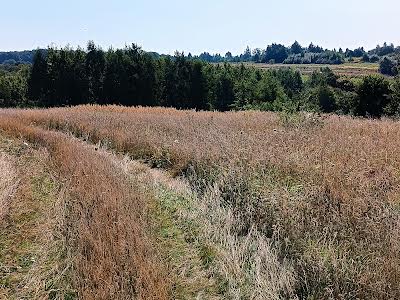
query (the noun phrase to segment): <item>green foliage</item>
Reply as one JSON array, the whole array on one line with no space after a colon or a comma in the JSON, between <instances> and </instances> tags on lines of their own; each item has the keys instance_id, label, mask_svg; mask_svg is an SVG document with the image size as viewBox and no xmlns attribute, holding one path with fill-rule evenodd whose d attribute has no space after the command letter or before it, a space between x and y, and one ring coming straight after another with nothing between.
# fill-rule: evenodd
<instances>
[{"instance_id":1,"label":"green foliage","mask_svg":"<svg viewBox=\"0 0 400 300\"><path fill-rule=\"evenodd\" d=\"M379 56L375 55L373 55L369 57L369 62L372 63L377 63L379 60Z\"/></svg>"},{"instance_id":2,"label":"green foliage","mask_svg":"<svg viewBox=\"0 0 400 300\"><path fill-rule=\"evenodd\" d=\"M384 57L382 61L380 63L379 70L381 74L387 75L394 76L398 74L397 63L393 60L386 57Z\"/></svg>"},{"instance_id":3,"label":"green foliage","mask_svg":"<svg viewBox=\"0 0 400 300\"><path fill-rule=\"evenodd\" d=\"M308 110L316 111L320 111L326 113L333 112L336 108L336 97L333 88L325 84L323 84L316 87L309 89L304 96L304 107Z\"/></svg>"},{"instance_id":4,"label":"green foliage","mask_svg":"<svg viewBox=\"0 0 400 300\"><path fill-rule=\"evenodd\" d=\"M379 56L385 56L394 52L395 52L395 48L393 44L388 45L386 42L382 45L384 46L377 45L377 46L374 50L370 51L370 52Z\"/></svg>"},{"instance_id":5,"label":"green foliage","mask_svg":"<svg viewBox=\"0 0 400 300\"><path fill-rule=\"evenodd\" d=\"M362 57L362 61L365 62L370 62L370 56L366 53L364 53Z\"/></svg>"},{"instance_id":6,"label":"green foliage","mask_svg":"<svg viewBox=\"0 0 400 300\"><path fill-rule=\"evenodd\" d=\"M389 98L388 96L390 91L389 88L389 83L386 79L381 76L375 75L370 75L365 77L361 83L357 88L358 99L358 103L356 109L356 114L362 116L380 117L383 113L384 109L388 103Z\"/></svg>"},{"instance_id":7,"label":"green foliage","mask_svg":"<svg viewBox=\"0 0 400 300\"><path fill-rule=\"evenodd\" d=\"M292 45L290 49L290 52L293 54L299 54L303 52L303 49L301 45L296 41L292 44Z\"/></svg>"},{"instance_id":8,"label":"green foliage","mask_svg":"<svg viewBox=\"0 0 400 300\"><path fill-rule=\"evenodd\" d=\"M272 71L273 76L277 78L282 86L283 86L285 93L291 98L292 98L297 94L298 94L303 90L304 86L303 81L301 77L301 75L299 71L293 71L292 69L284 68L280 68L282 69Z\"/></svg>"},{"instance_id":9,"label":"green foliage","mask_svg":"<svg viewBox=\"0 0 400 300\"><path fill-rule=\"evenodd\" d=\"M320 72L314 71L311 76L309 83L310 86L313 87L321 85L329 85L333 87L337 87L337 80L338 78L333 72L330 68L326 67L320 69Z\"/></svg>"},{"instance_id":10,"label":"green foliage","mask_svg":"<svg viewBox=\"0 0 400 300\"><path fill-rule=\"evenodd\" d=\"M0 64L18 64L22 63L24 64L31 63L36 52L36 50L26 50L24 51L18 51L4 52L0 52Z\"/></svg>"},{"instance_id":11,"label":"green foliage","mask_svg":"<svg viewBox=\"0 0 400 300\"><path fill-rule=\"evenodd\" d=\"M353 92L355 91L340 89L335 89L335 93L336 111L337 114L349 114L353 115L355 114L355 110L358 104L358 98L357 93Z\"/></svg>"},{"instance_id":12,"label":"green foliage","mask_svg":"<svg viewBox=\"0 0 400 300\"><path fill-rule=\"evenodd\" d=\"M216 71L212 75L215 80L213 84L211 92L213 96L210 102L212 108L217 110L224 111L229 110L231 106L235 101L234 81L233 76L233 70L231 66L225 64L222 68L218 68L211 71Z\"/></svg>"},{"instance_id":13,"label":"green foliage","mask_svg":"<svg viewBox=\"0 0 400 300\"><path fill-rule=\"evenodd\" d=\"M355 90L355 84L353 80L351 78L347 77L340 77L336 79L335 85L336 87L341 90L347 92L354 92Z\"/></svg>"},{"instance_id":14,"label":"green foliage","mask_svg":"<svg viewBox=\"0 0 400 300\"><path fill-rule=\"evenodd\" d=\"M291 98L301 92L303 85L300 74L289 69L276 70L265 72L253 69L242 69L239 74L240 80L236 88L236 99L233 105L234 109L253 109L275 111L280 111L293 106Z\"/></svg>"},{"instance_id":15,"label":"green foliage","mask_svg":"<svg viewBox=\"0 0 400 300\"><path fill-rule=\"evenodd\" d=\"M391 87L390 86L391 92L389 98L389 102L385 109L385 114L393 116L400 117L400 77L396 77L394 81L392 82Z\"/></svg>"},{"instance_id":16,"label":"green foliage","mask_svg":"<svg viewBox=\"0 0 400 300\"><path fill-rule=\"evenodd\" d=\"M289 68L262 70L244 65L220 64L211 64L201 61L190 55L190 58L178 52L173 56L162 56L146 52L134 44L123 49L111 49L104 51L93 43L89 42L86 50L69 48L40 50L36 51L32 67L25 65L9 65L0 67L0 106L43 106L47 107L71 105L86 103L156 106L169 106L181 109L220 110L220 111L249 109L296 112L302 110L379 117L383 114L396 115L398 111L397 81L391 85L382 77L370 76L360 79L336 76L330 68L326 67L312 73L309 79L304 82L300 73ZM307 57L307 53L322 56L330 52L312 44L305 49L295 42L289 50L282 45L273 44L266 51L246 49L245 55L258 55L260 60L273 59L280 60L289 54ZM351 55L367 54L360 48ZM342 50L334 53L345 55ZM388 58L383 62L392 62ZM233 59L230 53L226 54ZM351 54L347 48L346 53Z\"/></svg>"},{"instance_id":17,"label":"green foliage","mask_svg":"<svg viewBox=\"0 0 400 300\"><path fill-rule=\"evenodd\" d=\"M161 89L163 87L161 103L167 106L171 106L179 108L190 108L207 109L207 83L203 68L203 64L199 61L191 61L186 59L182 53L176 53L174 59L167 58L162 61L161 68L161 78L162 82Z\"/></svg>"},{"instance_id":18,"label":"green foliage","mask_svg":"<svg viewBox=\"0 0 400 300\"><path fill-rule=\"evenodd\" d=\"M104 71L104 86L103 88L104 98L107 103L117 103L129 106L132 105L155 105L154 101L156 93L156 74L154 62L150 55L141 50L137 45L133 44L132 46L117 50L109 49L105 56L106 61Z\"/></svg>"},{"instance_id":19,"label":"green foliage","mask_svg":"<svg viewBox=\"0 0 400 300\"><path fill-rule=\"evenodd\" d=\"M37 51L34 57L34 64L33 64L28 82L28 96L30 99L34 99L39 103L44 105L46 102L47 86L49 86L49 79L47 75L48 73L48 65L45 56L42 51Z\"/></svg>"},{"instance_id":20,"label":"green foliage","mask_svg":"<svg viewBox=\"0 0 400 300\"><path fill-rule=\"evenodd\" d=\"M255 104L263 106L263 105L267 107L271 105L272 109L267 110L275 110L280 107L280 103L283 103L287 101L288 97L285 93L283 88L278 79L269 73L266 73L258 83L257 85L256 92ZM265 105L269 103L270 105Z\"/></svg>"},{"instance_id":21,"label":"green foliage","mask_svg":"<svg viewBox=\"0 0 400 300\"><path fill-rule=\"evenodd\" d=\"M267 63L273 61L276 63L282 63L288 56L288 52L287 48L283 45L279 44L273 44L268 46L262 59L262 63L263 62Z\"/></svg>"},{"instance_id":22,"label":"green foliage","mask_svg":"<svg viewBox=\"0 0 400 300\"><path fill-rule=\"evenodd\" d=\"M88 44L87 50L88 50L85 63L85 71L87 75L88 85L88 102L95 103L97 99L103 99L104 95L104 91L103 86L105 77L104 75L106 64L105 53L92 42L90 41Z\"/></svg>"},{"instance_id":23,"label":"green foliage","mask_svg":"<svg viewBox=\"0 0 400 300\"><path fill-rule=\"evenodd\" d=\"M333 65L339 64L343 64L344 60L343 54L333 51L327 50L319 53L309 52L303 52L299 54L292 54L287 57L282 63L289 64L335 64Z\"/></svg>"},{"instance_id":24,"label":"green foliage","mask_svg":"<svg viewBox=\"0 0 400 300\"><path fill-rule=\"evenodd\" d=\"M345 55L345 56L350 58L357 57L357 58L361 57L365 58L365 56L366 54L368 58L368 56L363 47L359 47L359 48L353 50L347 49L346 48Z\"/></svg>"},{"instance_id":25,"label":"green foliage","mask_svg":"<svg viewBox=\"0 0 400 300\"><path fill-rule=\"evenodd\" d=\"M11 72L6 72L0 73L0 107L28 106L29 104L26 96L27 92L27 88L28 68L26 65L20 65L15 71Z\"/></svg>"}]
</instances>

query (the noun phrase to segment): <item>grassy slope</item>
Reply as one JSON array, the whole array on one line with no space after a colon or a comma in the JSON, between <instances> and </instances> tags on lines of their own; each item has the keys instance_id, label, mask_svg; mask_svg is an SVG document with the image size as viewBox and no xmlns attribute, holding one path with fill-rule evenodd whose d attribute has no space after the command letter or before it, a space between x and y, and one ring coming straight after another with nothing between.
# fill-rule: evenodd
<instances>
[{"instance_id":1,"label":"grassy slope","mask_svg":"<svg viewBox=\"0 0 400 300\"><path fill-rule=\"evenodd\" d=\"M116 150L170 169L176 174L183 171L197 192L192 208L185 208L172 219L179 223L166 226L175 232L174 225L187 233L186 218L206 229L196 233L201 246L200 256L218 284L209 291L222 293L228 298L248 298L265 296L265 291L272 291L268 298L272 299L287 298L294 293L303 298L314 299L332 298L395 299L400 293L398 284L400 243L398 199L399 139L398 123L387 121L358 120L333 116L325 119L297 116L283 121L275 114L251 112L231 113L198 113L157 108L87 107L39 111L9 111L5 114L47 127L68 131L97 143L102 143ZM169 193L161 192L163 211L169 211L168 207L181 201ZM181 235L165 232L167 238Z\"/></svg>"},{"instance_id":2,"label":"grassy slope","mask_svg":"<svg viewBox=\"0 0 400 300\"><path fill-rule=\"evenodd\" d=\"M86 148L113 164L122 171L121 179L128 175L133 185L140 183L140 190L154 200L151 210L153 235L157 240L158 248L169 271L169 281L173 282L173 287L170 291L170 299L192 299L200 297L204 299L237 298L253 298L257 293L262 295L265 288L272 288L261 284L258 288L253 280L260 280L249 273L248 261L258 258L250 256L252 252L248 247L253 247L260 242L259 237L251 236L243 238L224 233L211 237L212 223L214 218L229 217L220 220L229 232L233 222L229 219L232 213L223 209L214 197L201 197L192 191L189 185L182 180L174 179L166 173L151 169L147 166L126 158L119 157L93 146ZM4 291L11 298L18 295L30 295L33 299L47 294L53 299L75 299L77 294L71 290L61 289L71 281L66 278L59 278L59 282L53 282L53 277L37 273L45 267L53 267L51 275L57 277L57 264L65 264L57 251L66 251L52 244L53 248L41 253L45 258L39 267L34 265L37 260L33 253L38 245L32 244L27 236L23 241L25 246L23 254L15 252L10 256L6 247L3 252L11 259L18 259L22 254L33 261L21 269L15 269L5 277ZM34 200L44 204L41 211L53 202L48 199L50 193L49 188L55 189L54 178L50 181L41 175L38 180L35 175L32 179ZM47 227L45 238L53 234L54 227L48 221L35 217L42 212L28 199L23 199L22 204L30 209L30 214L34 215L31 221ZM11 227L10 233L4 236L3 242L10 247L15 243L15 238L20 238L20 232ZM20 284L29 277L38 276L31 284L30 289ZM29 231L35 232L35 225L29 222L24 224L25 234ZM39 164L37 160L33 160L29 168L39 170ZM279 295L278 291L271 289L271 295ZM89 295L80 294L80 298L87 298ZM25 150L29 148L24 144L20 143ZM10 208L15 209L15 204L11 203ZM232 245L238 248L233 253ZM48 256L55 260L48 262ZM35 295L31 292L36 286ZM67 202L70 196L65 195ZM77 249L69 249L71 253ZM235 274L230 273L235 269Z\"/></svg>"},{"instance_id":3,"label":"grassy slope","mask_svg":"<svg viewBox=\"0 0 400 300\"><path fill-rule=\"evenodd\" d=\"M10 170L4 178L1 186L4 191L18 178L20 183L16 193L8 205L9 209L1 220L1 224L6 229L0 239L1 249L0 254L2 266L0 295L8 299L18 299L22 297L37 299L43 297L54 299L90 299L98 290L93 287L79 288L81 278L73 264L73 258L66 259L69 253L76 255L79 246L64 242L69 237L69 218L74 215L55 215L55 204L61 209L65 206L69 206L68 202L73 201L70 183L64 179L65 186L69 190L59 193L60 187L52 173L57 170L57 164L51 164L47 152L43 147L37 150L27 143L6 138L1 138L0 149L8 153L7 159L2 157L0 164L8 167ZM179 183L166 174L152 172L149 167L130 160L120 158L94 146L87 146L71 139L71 142L81 144L82 149L96 154L96 158L106 161L120 171L119 177L123 181L129 180L137 195L145 195L151 206L152 221L149 229L158 243L157 248L169 270L169 277L165 277L166 281L174 284L168 293L170 299L192 299L200 296L204 299L219 299L218 283L212 278L212 274L208 271L204 256L195 236L187 232L187 219L180 218L181 214L189 209L191 195L187 187L178 190L174 189ZM144 299L161 298L159 294L155 294L156 290L151 291L151 296L138 295L126 287L131 297L137 296ZM12 177L11 158L18 162L18 168L21 172ZM62 237L64 243L54 242L55 236ZM131 229L131 224L126 220L121 225ZM121 294L113 295L114 299L125 297ZM84 262L81 257L80 264L90 264L89 260ZM99 267L108 261L97 261ZM57 201L56 197L64 197L63 201ZM116 251L112 249L102 249L106 251L111 250L115 256ZM120 213L123 214L123 207L119 207ZM25 169L33 171L22 173ZM102 274L108 276L109 271ZM150 282L144 282L144 287ZM78 292L73 291L73 285ZM171 182L175 182L172 188ZM93 265L91 272L95 270ZM104 218L98 219L103 222Z\"/></svg>"},{"instance_id":4,"label":"grassy slope","mask_svg":"<svg viewBox=\"0 0 400 300\"><path fill-rule=\"evenodd\" d=\"M12 221L4 223L5 228L10 230L9 234L3 235L5 266L22 257L25 269L17 266L12 268L13 274L4 274L5 293L18 297L25 292L24 278L32 280L33 276L30 272L37 259L30 251L37 252L35 245L30 245L34 241L44 245L57 233L53 229L59 228L58 236L65 241L66 254L72 267L71 283L80 299L104 298L128 299L134 297L141 299L166 299L169 292L167 286L170 282L163 272L163 265L157 261L158 257L146 232L148 226L144 224L146 220L146 192L138 189L134 182L129 182L111 162L102 160L93 149L87 149L78 142L65 136L19 125L13 122L1 119L8 124L7 133L24 137L31 142L45 146L49 151L52 167L57 175L61 177L68 192L64 196L64 201L56 206L62 211L58 219L62 223L49 226L51 218L42 219L42 208L39 203L49 204L41 193L47 194L46 187L34 178L32 183L37 189L26 191L31 185L21 185L24 189L20 201L10 203L10 211L16 210L15 215L10 213ZM59 288L56 282L39 282L32 282L32 289L38 289L39 294L49 294L56 299ZM27 253L14 252L20 240L27 247ZM57 275L62 276L67 269L58 269L59 273L52 276L52 280L57 280ZM37 161L33 161L28 170L38 171ZM38 275L44 273L40 266L34 274ZM51 257L65 254L61 251L56 251ZM43 233L44 240L39 240L36 234ZM75 297L74 294L68 294L66 299ZM20 279L20 271L27 275ZM30 177L26 181L31 182ZM41 224L47 228L43 229Z\"/></svg>"}]
</instances>

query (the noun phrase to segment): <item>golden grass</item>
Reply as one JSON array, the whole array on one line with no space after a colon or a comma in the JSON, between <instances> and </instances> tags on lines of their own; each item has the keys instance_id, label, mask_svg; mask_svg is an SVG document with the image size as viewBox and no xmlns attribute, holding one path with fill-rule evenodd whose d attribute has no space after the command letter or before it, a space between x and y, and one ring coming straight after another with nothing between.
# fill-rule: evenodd
<instances>
[{"instance_id":1,"label":"golden grass","mask_svg":"<svg viewBox=\"0 0 400 300\"><path fill-rule=\"evenodd\" d=\"M7 157L8 166L2 163L2 177L12 183L13 191L6 201L7 206L0 219L0 299L40 299L51 295L53 299L59 299L70 292L66 278L64 259L59 259L63 254L63 240L59 238L60 232L55 229L58 218L56 206L62 198L58 191L59 187L52 176L48 164L48 154L45 149L34 149L25 143L4 139L0 135L0 148L8 154L2 154L3 158ZM64 271L64 275L60 276L55 275Z\"/></svg>"},{"instance_id":2,"label":"golden grass","mask_svg":"<svg viewBox=\"0 0 400 300\"><path fill-rule=\"evenodd\" d=\"M292 294L301 298L320 299L332 298L395 299L400 297L400 213L399 208L400 124L390 120L364 120L347 117L327 116L314 120L306 117L286 123L277 114L257 112L230 112L226 113L182 111L160 108L128 108L113 106L79 106L79 107L43 110L3 110L0 114L3 119L10 117L17 122L65 131L149 162L154 166L170 169L172 173L185 175L201 197L217 200L219 206L233 214L234 237L240 239L251 234L265 238L278 264L287 265L292 274L284 273L292 287L277 290L274 298ZM95 179L76 192L89 198L86 189L95 194L103 190L104 181ZM56 160L64 163L81 159L76 148L65 156L60 154ZM70 146L55 140L50 143L57 153ZM210 230L221 232L223 228L210 226ZM260 283L268 274L258 273ZM91 154L93 165L99 159ZM68 167L63 173L73 173ZM123 219L125 225L133 220ZM80 172L91 167L87 164ZM7 129L5 122L0 127ZM100 215L93 219L105 217Z\"/></svg>"},{"instance_id":3,"label":"golden grass","mask_svg":"<svg viewBox=\"0 0 400 300\"><path fill-rule=\"evenodd\" d=\"M148 235L147 212L147 201L152 199L133 182L124 176L118 168L111 162L107 160L93 149L85 147L79 142L59 133L49 132L17 123L14 119L0 118L0 127L7 133L21 136L31 142L37 143L47 148L56 169L61 179L68 189L68 193L64 202L62 226L63 234L67 245L73 268L72 275L73 286L77 290L79 299L167 299L169 280L165 275L162 263L158 259L158 255Z\"/></svg>"},{"instance_id":4,"label":"golden grass","mask_svg":"<svg viewBox=\"0 0 400 300\"><path fill-rule=\"evenodd\" d=\"M6 214L9 208L9 204L10 198L15 186L16 180L16 172L14 167L11 162L11 158L6 154L0 151L0 168L1 172L0 177L0 223Z\"/></svg>"}]
</instances>

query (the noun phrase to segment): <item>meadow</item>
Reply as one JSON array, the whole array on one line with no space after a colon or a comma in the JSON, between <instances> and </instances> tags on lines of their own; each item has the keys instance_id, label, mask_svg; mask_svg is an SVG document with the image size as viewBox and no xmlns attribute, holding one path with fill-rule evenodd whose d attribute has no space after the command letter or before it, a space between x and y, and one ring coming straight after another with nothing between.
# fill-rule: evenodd
<instances>
[{"instance_id":1,"label":"meadow","mask_svg":"<svg viewBox=\"0 0 400 300\"><path fill-rule=\"evenodd\" d=\"M73 107L45 109L0 109L0 164L2 171L0 182L0 226L11 229L0 240L0 296L11 299L49 297L53 299L398 299L400 295L400 123L387 119L377 120L307 113L239 112L207 112L161 108L86 105ZM22 219L14 204L28 210ZM21 256L35 258L21 266Z\"/></svg>"}]
</instances>

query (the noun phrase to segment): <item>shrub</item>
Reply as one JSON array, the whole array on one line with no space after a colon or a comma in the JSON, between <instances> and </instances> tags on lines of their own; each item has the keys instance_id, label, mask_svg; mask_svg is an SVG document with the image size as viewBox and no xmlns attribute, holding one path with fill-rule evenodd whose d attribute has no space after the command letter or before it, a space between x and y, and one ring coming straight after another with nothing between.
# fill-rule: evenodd
<instances>
[{"instance_id":1,"label":"shrub","mask_svg":"<svg viewBox=\"0 0 400 300\"><path fill-rule=\"evenodd\" d=\"M397 63L391 59L390 59L386 57L380 62L379 70L381 74L393 76L397 74L398 73L397 68Z\"/></svg>"},{"instance_id":2,"label":"shrub","mask_svg":"<svg viewBox=\"0 0 400 300\"><path fill-rule=\"evenodd\" d=\"M391 91L389 99L389 103L385 109L385 113L392 116L400 117L400 77L397 77L392 83L390 89L391 87Z\"/></svg>"},{"instance_id":3,"label":"shrub","mask_svg":"<svg viewBox=\"0 0 400 300\"><path fill-rule=\"evenodd\" d=\"M361 84L357 87L358 101L358 105L356 109L356 114L361 116L365 116L380 117L382 114L386 105L388 104L389 84L387 80L381 76L375 75L369 75L362 80Z\"/></svg>"},{"instance_id":4,"label":"shrub","mask_svg":"<svg viewBox=\"0 0 400 300\"><path fill-rule=\"evenodd\" d=\"M305 104L303 107L304 109L314 111L319 111L327 113L333 112L335 110L336 106L335 93L333 89L329 86L325 84L322 84L318 86L310 89L305 93L304 98Z\"/></svg>"},{"instance_id":5,"label":"shrub","mask_svg":"<svg viewBox=\"0 0 400 300\"><path fill-rule=\"evenodd\" d=\"M371 55L373 56L370 56L369 62L374 63L378 62L380 60L379 56L375 55Z\"/></svg>"}]
</instances>

